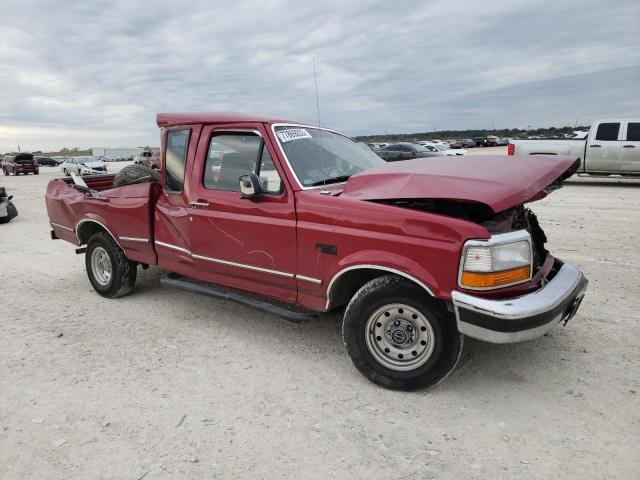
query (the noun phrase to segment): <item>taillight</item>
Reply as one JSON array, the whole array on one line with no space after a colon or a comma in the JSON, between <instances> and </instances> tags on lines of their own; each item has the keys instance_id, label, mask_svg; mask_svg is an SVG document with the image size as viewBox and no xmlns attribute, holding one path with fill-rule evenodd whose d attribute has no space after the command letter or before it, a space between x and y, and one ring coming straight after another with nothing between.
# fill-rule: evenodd
<instances>
[{"instance_id":1,"label":"taillight","mask_svg":"<svg viewBox=\"0 0 640 480\"><path fill-rule=\"evenodd\" d=\"M508 155L514 155L515 153L515 144L509 143L508 145L508 149L507 151Z\"/></svg>"}]
</instances>

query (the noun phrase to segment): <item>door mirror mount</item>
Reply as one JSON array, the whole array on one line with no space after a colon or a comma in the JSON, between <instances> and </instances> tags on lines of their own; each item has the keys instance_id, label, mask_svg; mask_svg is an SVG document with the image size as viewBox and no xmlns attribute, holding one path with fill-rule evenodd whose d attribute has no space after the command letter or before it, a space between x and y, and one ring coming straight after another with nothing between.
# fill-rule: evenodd
<instances>
[{"instance_id":1,"label":"door mirror mount","mask_svg":"<svg viewBox=\"0 0 640 480\"><path fill-rule=\"evenodd\" d=\"M255 200L259 198L262 193L262 191L259 179L255 173L251 173L243 175L239 178L240 186L241 198L245 198Z\"/></svg>"}]
</instances>

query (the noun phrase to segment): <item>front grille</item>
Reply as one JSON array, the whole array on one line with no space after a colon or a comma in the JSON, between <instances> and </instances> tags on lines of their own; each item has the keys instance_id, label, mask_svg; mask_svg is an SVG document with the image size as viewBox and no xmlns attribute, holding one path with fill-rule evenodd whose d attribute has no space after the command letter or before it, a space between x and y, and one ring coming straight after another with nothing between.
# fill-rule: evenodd
<instances>
[{"instance_id":1,"label":"front grille","mask_svg":"<svg viewBox=\"0 0 640 480\"><path fill-rule=\"evenodd\" d=\"M532 243L533 263L533 272L537 271L538 268L543 265L548 253L545 247L547 240L546 236L539 224L537 217L529 208L519 207L513 218L512 228L515 230L518 229L526 229L531 236Z\"/></svg>"}]
</instances>

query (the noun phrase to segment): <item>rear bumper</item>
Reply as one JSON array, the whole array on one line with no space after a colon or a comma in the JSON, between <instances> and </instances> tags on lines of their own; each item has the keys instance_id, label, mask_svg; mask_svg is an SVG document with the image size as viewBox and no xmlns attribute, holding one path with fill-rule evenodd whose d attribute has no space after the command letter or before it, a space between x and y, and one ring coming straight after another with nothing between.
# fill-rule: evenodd
<instances>
[{"instance_id":1,"label":"rear bumper","mask_svg":"<svg viewBox=\"0 0 640 480\"><path fill-rule=\"evenodd\" d=\"M458 330L465 335L481 340L493 343L512 343L535 339L551 330L563 320L567 321L574 316L585 294L588 281L580 271L571 265L557 261L555 266L557 273L550 282L535 292L514 298L497 300L483 298L456 291L451 292Z\"/></svg>"}]
</instances>

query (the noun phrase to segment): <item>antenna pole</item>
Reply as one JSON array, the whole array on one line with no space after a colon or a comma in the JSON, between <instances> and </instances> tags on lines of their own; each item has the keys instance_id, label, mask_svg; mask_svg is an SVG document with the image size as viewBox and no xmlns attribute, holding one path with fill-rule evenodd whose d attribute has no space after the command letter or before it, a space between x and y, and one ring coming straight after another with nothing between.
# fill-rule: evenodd
<instances>
[{"instance_id":1,"label":"antenna pole","mask_svg":"<svg viewBox=\"0 0 640 480\"><path fill-rule=\"evenodd\" d=\"M317 114L317 118L318 126L321 126L320 119L319 98L318 93L317 75L316 70L316 66L315 59L313 56L314 76L315 88L316 100Z\"/></svg>"}]
</instances>

